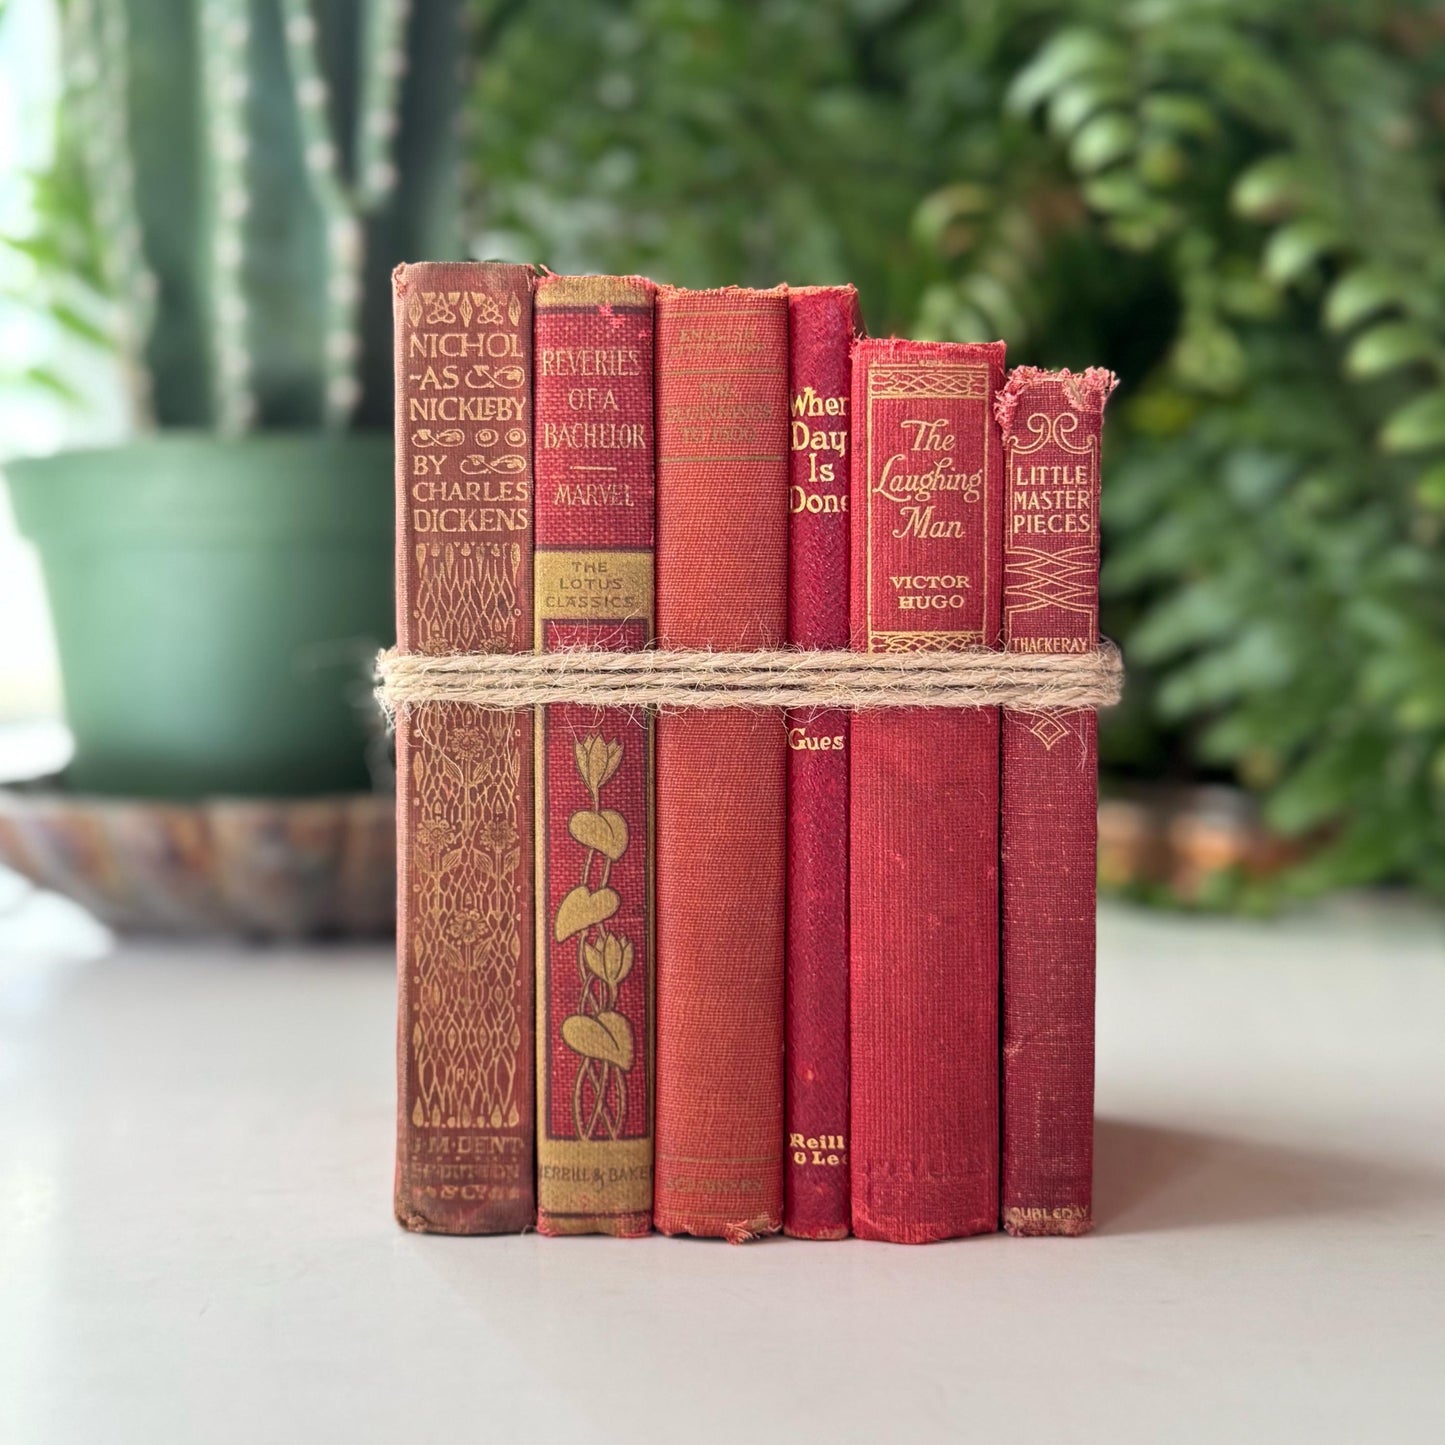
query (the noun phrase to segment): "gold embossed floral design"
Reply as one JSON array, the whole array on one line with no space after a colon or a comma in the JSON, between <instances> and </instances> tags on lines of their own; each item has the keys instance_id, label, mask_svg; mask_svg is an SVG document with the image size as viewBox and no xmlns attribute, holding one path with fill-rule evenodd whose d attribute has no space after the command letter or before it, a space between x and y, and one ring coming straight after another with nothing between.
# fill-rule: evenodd
<instances>
[{"instance_id":1,"label":"gold embossed floral design","mask_svg":"<svg viewBox=\"0 0 1445 1445\"><path fill-rule=\"evenodd\" d=\"M579 1139L618 1138L626 1123L628 1107L627 1077L635 1060L632 1025L617 1008L619 987L634 965L634 943L608 925L621 906L621 897L610 885L611 871L629 847L628 824L620 812L603 806L602 791L623 761L623 743L592 734L574 742L575 764L592 804L571 814L567 831L584 851L580 882L560 900L552 928L558 943L575 937L580 998L576 1011L562 1021L562 1041L581 1058L573 1092L573 1121Z\"/></svg>"}]
</instances>

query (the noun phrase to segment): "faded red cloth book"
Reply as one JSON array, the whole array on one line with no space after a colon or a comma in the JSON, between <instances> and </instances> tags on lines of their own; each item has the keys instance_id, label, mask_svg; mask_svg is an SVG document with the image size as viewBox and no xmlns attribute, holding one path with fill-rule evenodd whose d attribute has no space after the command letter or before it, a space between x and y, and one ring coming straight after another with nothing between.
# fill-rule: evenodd
<instances>
[{"instance_id":1,"label":"faded red cloth book","mask_svg":"<svg viewBox=\"0 0 1445 1445\"><path fill-rule=\"evenodd\" d=\"M534 1218L532 874L532 720L529 714L488 711L462 704L428 704L401 709L396 720L398 868L399 1096L395 1210L409 1230L480 1235L525 1229ZM488 263L428 263L400 266L394 274L397 491L397 632L400 651L436 654L530 650L532 643L532 274L528 267Z\"/></svg>"},{"instance_id":2,"label":"faded red cloth book","mask_svg":"<svg viewBox=\"0 0 1445 1445\"><path fill-rule=\"evenodd\" d=\"M645 1235L651 1227L653 1058L652 727L643 711L567 704L536 709L538 1228L543 1234ZM582 647L641 649L653 641L654 453L653 400L653 283L642 278L546 276L535 291L536 504L535 613L538 651Z\"/></svg>"},{"instance_id":3,"label":"faded red cloth book","mask_svg":"<svg viewBox=\"0 0 1445 1445\"><path fill-rule=\"evenodd\" d=\"M839 1239L850 1233L848 1145L848 940L847 873L849 712L830 709L787 717L788 766L785 1233L802 1238ZM850 347L858 327L857 291L852 286L791 288L788 295L790 336L789 643L811 649L840 649L849 646Z\"/></svg>"},{"instance_id":4,"label":"faded red cloth book","mask_svg":"<svg viewBox=\"0 0 1445 1445\"><path fill-rule=\"evenodd\" d=\"M1081 1234L1090 1230L1093 1120L1097 781L1096 715L1090 710L1026 712L1004 709L1002 724L1002 1220L1012 1235ZM1003 605L1005 648L1012 652L1080 653L1095 649L1098 640L1099 452L1104 405L1117 381L1110 372L1093 367L1078 375L1021 367L1012 370L996 406L1008 475Z\"/></svg>"},{"instance_id":5,"label":"faded red cloth book","mask_svg":"<svg viewBox=\"0 0 1445 1445\"><path fill-rule=\"evenodd\" d=\"M736 1243L780 1228L782 1213L784 910L786 744L780 715L726 708L665 714L657 722L657 1091L654 1219L663 1233L719 1236ZM787 300L783 291L659 289L656 305L657 509L657 609L659 640L664 647L738 649L778 647L787 640L788 406Z\"/></svg>"},{"instance_id":6,"label":"faded red cloth book","mask_svg":"<svg viewBox=\"0 0 1445 1445\"><path fill-rule=\"evenodd\" d=\"M863 1238L918 1243L995 1230L998 1222L998 709L943 710L891 709L856 714L852 731L850 846L851 1181L853 1230ZM853 349L852 586L853 647L864 651L918 652L998 645L1001 588L1002 462L992 403L1003 379L1004 346L861 339Z\"/></svg>"}]
</instances>

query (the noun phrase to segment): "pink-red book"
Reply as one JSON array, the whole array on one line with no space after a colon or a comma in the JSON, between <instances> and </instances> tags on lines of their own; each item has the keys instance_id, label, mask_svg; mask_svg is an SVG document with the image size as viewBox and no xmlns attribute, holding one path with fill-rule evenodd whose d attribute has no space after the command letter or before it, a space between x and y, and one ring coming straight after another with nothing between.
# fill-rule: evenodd
<instances>
[{"instance_id":1,"label":"pink-red book","mask_svg":"<svg viewBox=\"0 0 1445 1445\"><path fill-rule=\"evenodd\" d=\"M1097 794L1096 716L1091 710L1004 711L1002 722L1002 1221L1013 1235L1083 1234L1092 1226L1092 1175ZM1014 653L1078 654L1095 650L1098 641L1099 453L1104 405L1116 382L1111 373L1094 367L1078 375L1020 366L1012 371L996 405L1008 477L1003 592L1004 647Z\"/></svg>"},{"instance_id":2,"label":"pink-red book","mask_svg":"<svg viewBox=\"0 0 1445 1445\"><path fill-rule=\"evenodd\" d=\"M857 713L851 735L850 873L851 1175L853 1233L868 1239L921 1243L995 1230L998 1222L998 710L894 709ZM852 587L853 647L861 651L910 653L997 646L999 641L1004 477L993 406L1003 379L1004 345L861 340L853 348Z\"/></svg>"},{"instance_id":3,"label":"pink-red book","mask_svg":"<svg viewBox=\"0 0 1445 1445\"><path fill-rule=\"evenodd\" d=\"M812 1240L846 1238L851 1224L848 1150L848 744L851 718L846 710L826 709L788 715L788 773L785 1233ZM789 292L790 445L788 641L808 649L844 649L849 643L850 348L858 327L858 295L852 286L792 288Z\"/></svg>"},{"instance_id":4,"label":"pink-red book","mask_svg":"<svg viewBox=\"0 0 1445 1445\"><path fill-rule=\"evenodd\" d=\"M739 1243L781 1227L783 1184L783 1045L786 741L778 713L725 708L664 713L657 721L657 1078L654 1223L663 1233L717 1236ZM786 642L788 513L787 302L784 293L743 290L689 291L664 286L656 298L657 528L657 621L661 647L732 650L775 648Z\"/></svg>"},{"instance_id":5,"label":"pink-red book","mask_svg":"<svg viewBox=\"0 0 1445 1445\"><path fill-rule=\"evenodd\" d=\"M644 1235L652 1226L653 940L652 725L644 710L596 707L577 702L536 709L537 979L537 1226L544 1235ZM584 647L637 651L652 642L654 537L653 284L639 277L545 275L536 282L534 339L536 424L535 635L539 652Z\"/></svg>"}]
</instances>

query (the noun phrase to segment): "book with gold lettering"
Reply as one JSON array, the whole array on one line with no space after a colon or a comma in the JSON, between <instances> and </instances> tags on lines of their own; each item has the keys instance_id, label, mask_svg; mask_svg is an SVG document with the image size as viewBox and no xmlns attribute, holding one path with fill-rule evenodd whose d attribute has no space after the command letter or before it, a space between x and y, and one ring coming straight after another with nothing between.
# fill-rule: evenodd
<instances>
[{"instance_id":1,"label":"book with gold lettering","mask_svg":"<svg viewBox=\"0 0 1445 1445\"><path fill-rule=\"evenodd\" d=\"M556 704L536 710L537 1060L538 1229L545 1234L645 1235L652 1225L653 931L652 724L645 711ZM652 643L654 530L653 283L641 278L545 275L536 283L534 335L536 425L535 626L539 652L578 647L638 650Z\"/></svg>"},{"instance_id":2,"label":"book with gold lettering","mask_svg":"<svg viewBox=\"0 0 1445 1445\"><path fill-rule=\"evenodd\" d=\"M1090 710L1028 712L1004 709L1002 717L1001 823L1002 999L1002 1223L1014 1235L1083 1234L1091 1227L1097 799L1097 716ZM1098 647L1099 453L1104 405L1117 380L1097 367L1078 374L1016 367L996 401L1008 478L1003 593L1004 647L1015 653L1080 653Z\"/></svg>"},{"instance_id":3,"label":"book with gold lettering","mask_svg":"<svg viewBox=\"0 0 1445 1445\"><path fill-rule=\"evenodd\" d=\"M529 714L434 702L398 708L396 720L398 869L398 1142L395 1201L396 1216L409 1230L485 1235L527 1229L534 1220L533 1015L532 720ZM394 274L397 494L397 630L399 651L438 655L532 649L532 270L493 262L401 265Z\"/></svg>"},{"instance_id":4,"label":"book with gold lettering","mask_svg":"<svg viewBox=\"0 0 1445 1445\"><path fill-rule=\"evenodd\" d=\"M853 1231L862 1238L918 1243L995 1230L998 1222L998 709L890 709L857 713L851 733L850 868L851 1182ZM852 585L853 648L864 651L914 653L997 646L999 642L1004 474L992 403L1003 379L1004 345L861 340L853 348Z\"/></svg>"},{"instance_id":5,"label":"book with gold lettering","mask_svg":"<svg viewBox=\"0 0 1445 1445\"><path fill-rule=\"evenodd\" d=\"M844 1238L850 1229L848 1135L848 711L827 709L788 715L788 787L785 1233L814 1240ZM845 649L849 640L849 579L850 349L859 325L857 292L851 285L789 289L790 414L789 643L810 649Z\"/></svg>"},{"instance_id":6,"label":"book with gold lettering","mask_svg":"<svg viewBox=\"0 0 1445 1445\"><path fill-rule=\"evenodd\" d=\"M657 1067L655 1223L665 1233L719 1236L738 1243L777 1230L782 1223L784 915L786 743L778 713L725 708L666 713L657 720ZM785 293L742 290L690 291L663 287L656 300L657 507L657 609L659 642L663 647L738 649L779 647L787 638L788 457L788 319Z\"/></svg>"}]
</instances>

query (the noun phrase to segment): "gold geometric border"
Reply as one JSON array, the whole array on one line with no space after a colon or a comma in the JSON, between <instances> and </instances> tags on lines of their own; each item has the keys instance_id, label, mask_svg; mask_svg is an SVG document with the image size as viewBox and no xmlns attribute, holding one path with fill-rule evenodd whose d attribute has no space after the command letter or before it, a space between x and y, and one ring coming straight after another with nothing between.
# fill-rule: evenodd
<instances>
[{"instance_id":1,"label":"gold geometric border","mask_svg":"<svg viewBox=\"0 0 1445 1445\"><path fill-rule=\"evenodd\" d=\"M959 632L940 631L915 633L874 628L873 557L874 429L874 401L898 399L987 401L988 367L980 364L937 365L888 364L868 368L865 415L867 431L865 506L865 547L866 651L898 651L947 650L983 641L983 631ZM985 415L982 491L983 503L983 593L986 624L989 577L989 428L992 419ZM909 646L890 640L925 637L958 640Z\"/></svg>"}]
</instances>

